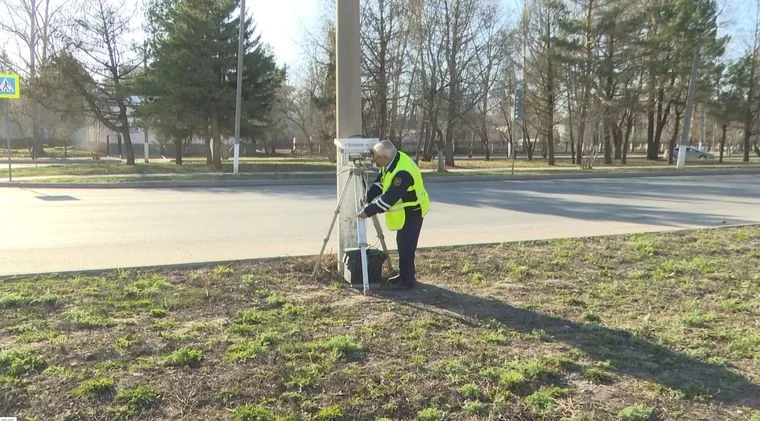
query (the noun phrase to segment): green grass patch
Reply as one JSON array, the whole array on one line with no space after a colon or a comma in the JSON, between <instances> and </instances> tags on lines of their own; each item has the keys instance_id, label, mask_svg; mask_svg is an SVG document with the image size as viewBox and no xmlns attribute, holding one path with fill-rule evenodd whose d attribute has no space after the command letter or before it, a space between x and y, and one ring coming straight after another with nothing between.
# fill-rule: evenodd
<instances>
[{"instance_id":1,"label":"green grass patch","mask_svg":"<svg viewBox=\"0 0 760 421\"><path fill-rule=\"evenodd\" d=\"M42 372L48 365L44 357L35 350L31 348L0 350L0 374L16 377L29 374Z\"/></svg>"},{"instance_id":2,"label":"green grass patch","mask_svg":"<svg viewBox=\"0 0 760 421\"><path fill-rule=\"evenodd\" d=\"M614 374L608 371L598 367L590 367L585 369L583 373L584 377L592 381L600 383L607 383L611 381L615 378Z\"/></svg>"},{"instance_id":3,"label":"green grass patch","mask_svg":"<svg viewBox=\"0 0 760 421\"><path fill-rule=\"evenodd\" d=\"M82 382L71 392L74 396L82 398L86 397L112 393L115 387L115 381L109 377L97 377L99 378L89 379Z\"/></svg>"},{"instance_id":4,"label":"green grass patch","mask_svg":"<svg viewBox=\"0 0 760 421\"><path fill-rule=\"evenodd\" d=\"M142 413L150 408L159 401L160 397L159 393L151 386L141 385L119 391L115 399L118 404L112 408L112 414L116 416L126 417L130 418Z\"/></svg>"},{"instance_id":5,"label":"green grass patch","mask_svg":"<svg viewBox=\"0 0 760 421\"><path fill-rule=\"evenodd\" d=\"M66 319L74 328L102 328L114 326L116 323L112 320L106 317L100 315L91 310L87 310L80 308L72 308L66 312Z\"/></svg>"},{"instance_id":6,"label":"green grass patch","mask_svg":"<svg viewBox=\"0 0 760 421\"><path fill-rule=\"evenodd\" d=\"M225 358L229 361L236 362L246 362L254 360L268 348L260 342L261 341L255 341L247 341L234 343L227 348L226 354Z\"/></svg>"},{"instance_id":7,"label":"green grass patch","mask_svg":"<svg viewBox=\"0 0 760 421\"><path fill-rule=\"evenodd\" d=\"M171 289L171 284L158 274L154 274L148 277L148 276L138 279L124 287L124 293L127 297L138 298L150 298L160 294L165 291Z\"/></svg>"},{"instance_id":8,"label":"green grass patch","mask_svg":"<svg viewBox=\"0 0 760 421\"><path fill-rule=\"evenodd\" d=\"M463 398L468 399L473 399L478 400L482 395L482 394L478 386L472 383L469 383L464 385L459 388L459 393Z\"/></svg>"},{"instance_id":9,"label":"green grass patch","mask_svg":"<svg viewBox=\"0 0 760 421\"><path fill-rule=\"evenodd\" d=\"M182 366L197 367L201 365L205 357L203 350L184 347L176 350L164 357L162 361L165 366Z\"/></svg>"},{"instance_id":10,"label":"green grass patch","mask_svg":"<svg viewBox=\"0 0 760 421\"><path fill-rule=\"evenodd\" d=\"M333 405L321 409L315 414L314 419L318 421L337 421L343 418L343 411L341 407L337 405Z\"/></svg>"},{"instance_id":11,"label":"green grass patch","mask_svg":"<svg viewBox=\"0 0 760 421\"><path fill-rule=\"evenodd\" d=\"M355 343L353 339L347 336L338 336L334 337L328 338L313 343L313 347L316 349L330 352L335 358L341 358L353 361L361 360L364 355L364 351L361 345Z\"/></svg>"},{"instance_id":12,"label":"green grass patch","mask_svg":"<svg viewBox=\"0 0 760 421\"><path fill-rule=\"evenodd\" d=\"M419 421L437 421L442 419L443 414L439 409L435 408L426 408L419 411L418 416Z\"/></svg>"},{"instance_id":13,"label":"green grass patch","mask_svg":"<svg viewBox=\"0 0 760 421\"><path fill-rule=\"evenodd\" d=\"M622 409L619 413L619 417L620 421L649 421L653 420L655 413L655 409L649 406L641 404L637 404Z\"/></svg>"},{"instance_id":14,"label":"green grass patch","mask_svg":"<svg viewBox=\"0 0 760 421\"><path fill-rule=\"evenodd\" d=\"M538 412L547 411L551 412L559 408L556 402L556 398L568 396L570 393L570 389L555 387L549 387L547 388L543 388L527 396L523 399L526 404Z\"/></svg>"}]
</instances>

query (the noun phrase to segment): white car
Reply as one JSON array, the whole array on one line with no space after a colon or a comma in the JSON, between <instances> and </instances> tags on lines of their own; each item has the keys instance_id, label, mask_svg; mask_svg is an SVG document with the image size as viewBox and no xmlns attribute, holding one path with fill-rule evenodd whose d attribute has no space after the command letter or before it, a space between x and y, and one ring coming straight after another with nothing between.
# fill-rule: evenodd
<instances>
[{"instance_id":1,"label":"white car","mask_svg":"<svg viewBox=\"0 0 760 421\"><path fill-rule=\"evenodd\" d=\"M714 159L714 155L712 153L695 148L691 146L686 146L686 159L692 158L703 159ZM676 160L679 152L679 147L678 146L674 148L673 155Z\"/></svg>"}]
</instances>

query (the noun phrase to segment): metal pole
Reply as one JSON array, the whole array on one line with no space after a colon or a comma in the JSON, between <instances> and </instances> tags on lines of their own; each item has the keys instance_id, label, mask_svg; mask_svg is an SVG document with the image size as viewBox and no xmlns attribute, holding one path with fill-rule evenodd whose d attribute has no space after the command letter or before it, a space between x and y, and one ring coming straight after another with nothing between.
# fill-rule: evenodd
<instances>
[{"instance_id":1,"label":"metal pole","mask_svg":"<svg viewBox=\"0 0 760 421\"><path fill-rule=\"evenodd\" d=\"M5 104L4 123L6 135L6 139L8 159L8 171L9 181L12 181L11 154L10 141L10 135L9 124L10 120L9 116L10 112L10 100L5 100L4 102Z\"/></svg>"},{"instance_id":2,"label":"metal pole","mask_svg":"<svg viewBox=\"0 0 760 421\"><path fill-rule=\"evenodd\" d=\"M144 121L144 163L149 163L149 129L146 121ZM147 40L144 44L144 59L143 61L145 74L147 74Z\"/></svg>"},{"instance_id":3,"label":"metal pole","mask_svg":"<svg viewBox=\"0 0 760 421\"><path fill-rule=\"evenodd\" d=\"M241 114L242 92L243 53L243 46L245 34L245 23L246 15L245 0L241 0L240 7L240 16L239 31L238 50L237 77L236 100L235 125L235 139L234 150L233 173L237 175L239 168L239 156L240 136Z\"/></svg>"},{"instance_id":4,"label":"metal pole","mask_svg":"<svg viewBox=\"0 0 760 421\"><path fill-rule=\"evenodd\" d=\"M516 150L515 152L516 142L516 137L515 139L516 133L516 122L513 118L512 136L511 143L509 150L511 156L512 170L511 174L514 175L515 160Z\"/></svg>"},{"instance_id":5,"label":"metal pole","mask_svg":"<svg viewBox=\"0 0 760 421\"><path fill-rule=\"evenodd\" d=\"M360 34L360 15L359 0L336 0L336 133L339 140L362 135L361 100L361 57ZM355 209L355 204L360 198L355 197L355 192L351 190L341 206L341 214L338 230L339 243L338 248L338 270L343 273L343 260L345 249L357 247L357 221ZM342 151L338 151L336 171L337 187L338 192L352 174L342 171L349 162L343 162L348 156L340 156Z\"/></svg>"},{"instance_id":6,"label":"metal pole","mask_svg":"<svg viewBox=\"0 0 760 421\"><path fill-rule=\"evenodd\" d=\"M369 289L367 261L367 256L366 225L365 219L357 216L357 240L360 250L361 263L363 286L363 293L366 294ZM362 196L360 183L361 183L359 175L353 175L354 183L355 196L357 199ZM355 215L358 215L361 210L361 206L359 200L354 203L355 209Z\"/></svg>"},{"instance_id":7,"label":"metal pole","mask_svg":"<svg viewBox=\"0 0 760 421\"><path fill-rule=\"evenodd\" d=\"M692 107L696 86L696 80L699 57L699 43L696 43L691 70L689 87L688 91L681 143L679 150L677 164L677 168L681 168L685 166L686 162L686 148L689 142L689 135L692 113Z\"/></svg>"}]
</instances>

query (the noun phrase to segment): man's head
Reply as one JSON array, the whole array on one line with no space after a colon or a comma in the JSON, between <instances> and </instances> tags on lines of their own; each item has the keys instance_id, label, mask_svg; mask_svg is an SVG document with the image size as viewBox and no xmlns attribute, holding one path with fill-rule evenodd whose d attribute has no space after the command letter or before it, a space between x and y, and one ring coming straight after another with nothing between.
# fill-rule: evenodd
<instances>
[{"instance_id":1,"label":"man's head","mask_svg":"<svg viewBox=\"0 0 760 421\"><path fill-rule=\"evenodd\" d=\"M396 152L396 148L390 140L381 140L376 144L372 147L372 151L375 165L379 168L385 167L392 161L395 156Z\"/></svg>"}]
</instances>

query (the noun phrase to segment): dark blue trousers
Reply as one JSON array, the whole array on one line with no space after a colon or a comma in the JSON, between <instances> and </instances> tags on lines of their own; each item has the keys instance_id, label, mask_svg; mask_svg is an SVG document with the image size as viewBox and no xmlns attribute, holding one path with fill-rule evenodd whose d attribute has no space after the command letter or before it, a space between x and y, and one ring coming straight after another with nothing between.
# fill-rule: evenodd
<instances>
[{"instance_id":1,"label":"dark blue trousers","mask_svg":"<svg viewBox=\"0 0 760 421\"><path fill-rule=\"evenodd\" d=\"M407 281L415 281L415 265L414 260L423 219L418 211L407 211L405 217L405 223L403 228L397 232L396 239L399 258L399 275L402 280Z\"/></svg>"}]
</instances>

